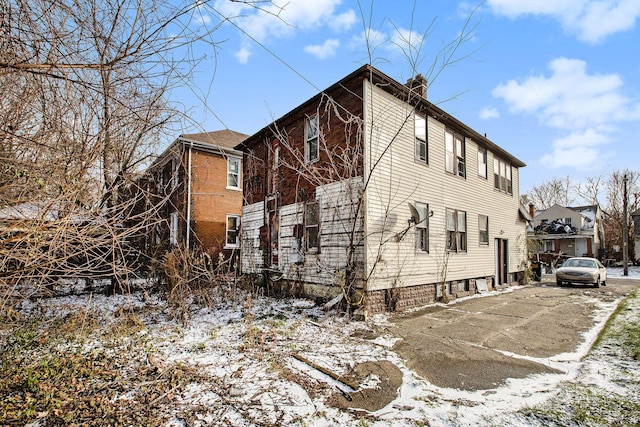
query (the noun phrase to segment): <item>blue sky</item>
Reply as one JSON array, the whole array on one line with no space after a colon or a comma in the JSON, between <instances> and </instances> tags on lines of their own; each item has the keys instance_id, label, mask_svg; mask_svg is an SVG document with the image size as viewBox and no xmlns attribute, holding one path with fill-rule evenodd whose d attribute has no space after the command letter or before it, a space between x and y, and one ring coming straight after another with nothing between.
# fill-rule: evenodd
<instances>
[{"instance_id":1,"label":"blue sky","mask_svg":"<svg viewBox=\"0 0 640 427\"><path fill-rule=\"evenodd\" d=\"M274 0L275 4L259 3L264 11L226 0L219 0L199 8L194 22L208 28L218 27L209 40L215 42L194 44L195 54L204 58L197 66L188 88L177 89L170 95L187 109L190 120L183 123L183 133L230 128L250 135L368 62L402 83L418 71L429 78L428 99L527 163L521 172L520 192L556 177L569 177L575 182L625 167L640 172L640 0L487 0L481 4L443 0L359 0ZM466 38L453 55L451 63L442 68L442 48L462 34ZM363 34L369 34L369 50Z\"/></svg>"}]
</instances>

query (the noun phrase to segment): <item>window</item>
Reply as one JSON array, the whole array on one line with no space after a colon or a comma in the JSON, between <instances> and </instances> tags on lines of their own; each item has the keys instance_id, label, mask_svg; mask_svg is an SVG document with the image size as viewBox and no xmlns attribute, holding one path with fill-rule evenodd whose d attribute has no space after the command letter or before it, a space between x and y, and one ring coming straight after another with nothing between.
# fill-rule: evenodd
<instances>
[{"instance_id":1,"label":"window","mask_svg":"<svg viewBox=\"0 0 640 427\"><path fill-rule=\"evenodd\" d=\"M317 115L306 119L305 134L305 161L309 163L309 162L313 162L318 160L319 156L319 128L318 117Z\"/></svg>"},{"instance_id":2,"label":"window","mask_svg":"<svg viewBox=\"0 0 640 427\"><path fill-rule=\"evenodd\" d=\"M512 194L512 172L510 164L498 158L494 158L494 188L499 190L508 194Z\"/></svg>"},{"instance_id":3,"label":"window","mask_svg":"<svg viewBox=\"0 0 640 427\"><path fill-rule=\"evenodd\" d=\"M565 225L572 225L572 221L570 217L566 217L568 218L564 218L563 221Z\"/></svg>"},{"instance_id":4,"label":"window","mask_svg":"<svg viewBox=\"0 0 640 427\"><path fill-rule=\"evenodd\" d=\"M488 220L488 216L484 215L479 215L478 218L479 241L479 245L489 245Z\"/></svg>"},{"instance_id":5,"label":"window","mask_svg":"<svg viewBox=\"0 0 640 427\"><path fill-rule=\"evenodd\" d=\"M240 169L241 161L239 158L229 157L227 161L227 188L240 189Z\"/></svg>"},{"instance_id":6,"label":"window","mask_svg":"<svg viewBox=\"0 0 640 427\"><path fill-rule=\"evenodd\" d=\"M305 206L305 226L306 248L308 250L319 250L319 204L316 200L312 202L308 202Z\"/></svg>"},{"instance_id":7,"label":"window","mask_svg":"<svg viewBox=\"0 0 640 427\"><path fill-rule=\"evenodd\" d=\"M240 216L236 215L227 215L226 220L226 237L225 248L234 248L239 246L239 240L238 242L240 227Z\"/></svg>"},{"instance_id":8,"label":"window","mask_svg":"<svg viewBox=\"0 0 640 427\"><path fill-rule=\"evenodd\" d=\"M178 241L178 212L172 212L170 215L170 219L169 240L171 245L177 245Z\"/></svg>"},{"instance_id":9,"label":"window","mask_svg":"<svg viewBox=\"0 0 640 427\"><path fill-rule=\"evenodd\" d=\"M463 137L448 130L445 133L446 163L446 171L458 175L462 177L466 177L465 166L465 146Z\"/></svg>"},{"instance_id":10,"label":"window","mask_svg":"<svg viewBox=\"0 0 640 427\"><path fill-rule=\"evenodd\" d=\"M453 252L466 252L467 245L466 238L466 212L452 209L446 209L446 220L447 242L447 250Z\"/></svg>"},{"instance_id":11,"label":"window","mask_svg":"<svg viewBox=\"0 0 640 427\"><path fill-rule=\"evenodd\" d=\"M418 250L423 251L429 253L429 206L428 204L416 202L415 207L419 214L419 218L416 224L416 246Z\"/></svg>"},{"instance_id":12,"label":"window","mask_svg":"<svg viewBox=\"0 0 640 427\"><path fill-rule=\"evenodd\" d=\"M478 175L486 179L487 177L487 150L483 148L478 148Z\"/></svg>"},{"instance_id":13,"label":"window","mask_svg":"<svg viewBox=\"0 0 640 427\"><path fill-rule=\"evenodd\" d=\"M416 160L423 162L428 164L428 151L426 131L426 119L416 114L414 122L415 122L415 149L416 151L415 156Z\"/></svg>"},{"instance_id":14,"label":"window","mask_svg":"<svg viewBox=\"0 0 640 427\"><path fill-rule=\"evenodd\" d=\"M554 252L555 250L555 242L552 240L545 240L544 243L543 251L546 252Z\"/></svg>"}]
</instances>

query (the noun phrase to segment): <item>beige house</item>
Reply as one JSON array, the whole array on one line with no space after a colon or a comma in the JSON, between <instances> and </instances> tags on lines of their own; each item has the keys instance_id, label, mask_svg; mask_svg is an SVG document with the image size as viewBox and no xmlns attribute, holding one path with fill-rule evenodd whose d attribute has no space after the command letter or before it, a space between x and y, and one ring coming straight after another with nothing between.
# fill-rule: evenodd
<instances>
[{"instance_id":1,"label":"beige house","mask_svg":"<svg viewBox=\"0 0 640 427\"><path fill-rule=\"evenodd\" d=\"M241 260L243 272L267 277L268 287L290 293L327 298L343 296L351 306L367 314L384 311L398 311L514 283L523 279L526 262L526 221L529 215L519 204L519 172L524 163L426 99L426 82L420 75L403 85L370 66L362 67L252 136L235 148L244 151L244 198Z\"/></svg>"},{"instance_id":2,"label":"beige house","mask_svg":"<svg viewBox=\"0 0 640 427\"><path fill-rule=\"evenodd\" d=\"M595 205L575 207L564 207L556 204L545 210L536 212L528 232L528 238L537 240L539 244L539 252L561 254L571 256L581 256L596 257L602 260L604 245L602 219L602 214L599 206Z\"/></svg>"}]
</instances>

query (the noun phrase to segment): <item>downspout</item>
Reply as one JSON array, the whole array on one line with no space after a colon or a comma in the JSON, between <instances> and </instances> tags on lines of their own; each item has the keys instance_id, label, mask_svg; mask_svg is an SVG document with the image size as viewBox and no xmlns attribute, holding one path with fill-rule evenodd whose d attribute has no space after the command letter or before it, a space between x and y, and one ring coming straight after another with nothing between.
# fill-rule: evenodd
<instances>
[{"instance_id":1,"label":"downspout","mask_svg":"<svg viewBox=\"0 0 640 427\"><path fill-rule=\"evenodd\" d=\"M192 178L191 174L192 170L192 151L193 143L191 140L188 153L188 160L187 183L187 199L186 230L186 247L188 251L190 247L190 233L191 205L191 186Z\"/></svg>"}]
</instances>

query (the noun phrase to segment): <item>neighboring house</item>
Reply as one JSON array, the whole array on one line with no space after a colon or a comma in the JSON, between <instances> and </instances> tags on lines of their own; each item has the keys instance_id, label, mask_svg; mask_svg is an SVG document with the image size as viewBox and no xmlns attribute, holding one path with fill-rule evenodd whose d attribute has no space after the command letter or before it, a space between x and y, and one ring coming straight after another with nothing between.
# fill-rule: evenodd
<instances>
[{"instance_id":1,"label":"neighboring house","mask_svg":"<svg viewBox=\"0 0 640 427\"><path fill-rule=\"evenodd\" d=\"M595 257L602 259L604 255L604 236L602 224L602 213L598 205L575 207L564 207L556 204L545 210L536 212L528 232L528 238L539 240L539 251L574 256L582 256Z\"/></svg>"},{"instance_id":2,"label":"neighboring house","mask_svg":"<svg viewBox=\"0 0 640 427\"><path fill-rule=\"evenodd\" d=\"M221 252L227 259L239 249L239 233L242 203L242 153L232 148L248 136L228 129L210 132L180 135L158 158L145 174L148 188L155 196L153 203L161 221L148 233L145 245L151 253L161 254L171 247L179 245L191 248L199 247L216 259Z\"/></svg>"},{"instance_id":3,"label":"neighboring house","mask_svg":"<svg viewBox=\"0 0 640 427\"><path fill-rule=\"evenodd\" d=\"M640 209L635 211L630 214L633 220L634 230L634 252L635 258L633 261L635 265L640 265Z\"/></svg>"},{"instance_id":4,"label":"neighboring house","mask_svg":"<svg viewBox=\"0 0 640 427\"><path fill-rule=\"evenodd\" d=\"M402 310L523 280L526 263L526 211L519 204L519 168L525 164L426 99L426 81L419 75L404 86L367 64L242 142L236 149L244 151L244 196L241 262L243 272L266 278L272 290L336 300L342 296L364 315L378 312Z\"/></svg>"}]
</instances>

